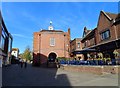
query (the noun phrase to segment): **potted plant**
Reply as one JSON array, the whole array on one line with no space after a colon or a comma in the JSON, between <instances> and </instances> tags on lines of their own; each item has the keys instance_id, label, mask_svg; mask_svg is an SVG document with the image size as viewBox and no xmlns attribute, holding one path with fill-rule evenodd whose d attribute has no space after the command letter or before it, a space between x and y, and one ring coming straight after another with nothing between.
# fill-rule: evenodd
<instances>
[{"instance_id":1,"label":"potted plant","mask_svg":"<svg viewBox=\"0 0 120 88\"><path fill-rule=\"evenodd\" d=\"M113 54L114 54L116 62L117 65L119 63L118 58L119 60L119 52L116 50L114 50Z\"/></svg>"}]
</instances>

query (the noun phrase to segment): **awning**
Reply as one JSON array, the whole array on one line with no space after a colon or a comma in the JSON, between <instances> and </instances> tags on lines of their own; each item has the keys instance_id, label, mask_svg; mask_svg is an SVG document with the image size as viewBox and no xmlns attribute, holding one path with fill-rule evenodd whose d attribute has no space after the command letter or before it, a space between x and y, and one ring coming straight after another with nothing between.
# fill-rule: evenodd
<instances>
[{"instance_id":1,"label":"awning","mask_svg":"<svg viewBox=\"0 0 120 88\"><path fill-rule=\"evenodd\" d=\"M117 40L112 41L105 43L101 43L103 44L96 45L92 47L86 48L81 50L77 50L72 53L75 54L83 54L93 52L98 52L102 51L100 52L104 51L108 50L106 51L113 50L120 48L120 39ZM96 48L96 49L95 50L95 48Z\"/></svg>"},{"instance_id":2,"label":"awning","mask_svg":"<svg viewBox=\"0 0 120 88\"><path fill-rule=\"evenodd\" d=\"M74 54L81 54L93 52L99 52L99 51L95 49L91 49L87 48L86 49L75 51L74 50Z\"/></svg>"}]
</instances>

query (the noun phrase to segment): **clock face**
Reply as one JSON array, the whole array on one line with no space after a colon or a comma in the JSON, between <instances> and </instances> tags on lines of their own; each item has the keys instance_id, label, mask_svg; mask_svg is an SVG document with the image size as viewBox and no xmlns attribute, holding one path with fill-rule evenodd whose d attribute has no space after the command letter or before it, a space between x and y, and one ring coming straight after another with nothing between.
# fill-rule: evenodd
<instances>
[{"instance_id":1,"label":"clock face","mask_svg":"<svg viewBox=\"0 0 120 88\"><path fill-rule=\"evenodd\" d=\"M50 27L49 25L48 30L53 30L52 21L50 21Z\"/></svg>"},{"instance_id":2,"label":"clock face","mask_svg":"<svg viewBox=\"0 0 120 88\"><path fill-rule=\"evenodd\" d=\"M49 30L53 30L53 26L49 26Z\"/></svg>"}]
</instances>

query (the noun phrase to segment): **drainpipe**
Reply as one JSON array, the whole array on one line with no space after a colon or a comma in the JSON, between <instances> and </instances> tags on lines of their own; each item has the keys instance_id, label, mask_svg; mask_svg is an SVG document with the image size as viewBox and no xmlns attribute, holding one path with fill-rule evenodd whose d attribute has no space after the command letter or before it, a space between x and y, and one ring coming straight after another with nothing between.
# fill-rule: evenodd
<instances>
[{"instance_id":1,"label":"drainpipe","mask_svg":"<svg viewBox=\"0 0 120 88\"><path fill-rule=\"evenodd\" d=\"M39 55L38 59L39 63L40 66L40 33L38 36L39 43L38 46L38 50L39 54L37 55Z\"/></svg>"},{"instance_id":2,"label":"drainpipe","mask_svg":"<svg viewBox=\"0 0 120 88\"><path fill-rule=\"evenodd\" d=\"M66 51L65 53L66 48L65 50L65 43L66 45L65 41L65 37L66 35L64 33L64 57L66 57Z\"/></svg>"},{"instance_id":3,"label":"drainpipe","mask_svg":"<svg viewBox=\"0 0 120 88\"><path fill-rule=\"evenodd\" d=\"M118 40L117 35L117 29L115 25L113 25L113 26L115 30L115 40ZM118 46L118 45L116 41L115 42L117 48ZM116 20L113 20L113 24L115 21Z\"/></svg>"}]
</instances>

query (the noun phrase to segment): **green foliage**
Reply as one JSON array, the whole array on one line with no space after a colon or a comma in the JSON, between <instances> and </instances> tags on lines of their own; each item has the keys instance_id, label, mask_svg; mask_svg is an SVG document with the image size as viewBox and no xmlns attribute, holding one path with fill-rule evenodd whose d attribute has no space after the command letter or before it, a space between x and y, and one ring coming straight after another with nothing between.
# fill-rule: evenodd
<instances>
[{"instance_id":1,"label":"green foliage","mask_svg":"<svg viewBox=\"0 0 120 88\"><path fill-rule=\"evenodd\" d=\"M21 55L21 58L26 60L30 60L28 61L32 60L32 58L31 51L29 46L27 46L25 50Z\"/></svg>"},{"instance_id":2,"label":"green foliage","mask_svg":"<svg viewBox=\"0 0 120 88\"><path fill-rule=\"evenodd\" d=\"M114 53L115 57L118 57L119 56L119 52L116 50L114 50L113 55Z\"/></svg>"}]
</instances>

